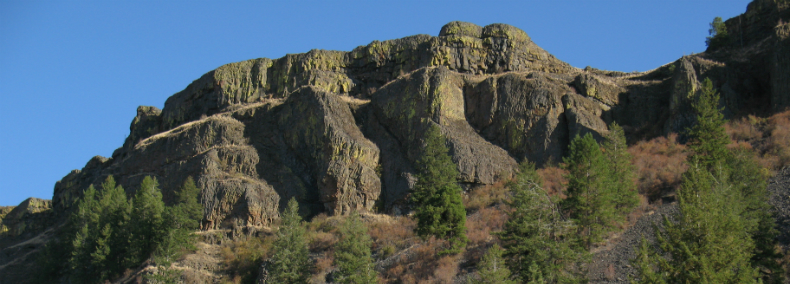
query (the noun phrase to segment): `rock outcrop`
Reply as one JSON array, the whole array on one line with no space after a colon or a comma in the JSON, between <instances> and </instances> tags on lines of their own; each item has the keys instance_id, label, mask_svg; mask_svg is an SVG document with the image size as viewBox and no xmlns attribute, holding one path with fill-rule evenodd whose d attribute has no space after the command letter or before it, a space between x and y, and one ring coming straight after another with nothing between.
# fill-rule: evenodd
<instances>
[{"instance_id":1,"label":"rock outcrop","mask_svg":"<svg viewBox=\"0 0 790 284\"><path fill-rule=\"evenodd\" d=\"M789 26L782 22L765 29L770 22L789 18L786 5L762 0L753 2L737 26L732 19L726 23L734 35L755 35L707 53L687 56L644 74L573 68L537 46L523 30L501 23L481 27L470 23L452 22L442 27L437 37L422 35L371 43L348 52L319 50L272 59L261 58L224 65L202 76L166 100L164 109L141 106L131 124L129 137L111 158L93 157L82 170L75 170L56 184L52 202L53 214L62 216L89 185L97 185L110 174L132 195L144 175L158 177L166 202L171 202L175 191L188 176L192 176L202 190L204 209L203 228L230 228L266 226L279 216L279 208L292 198L298 199L305 214L344 214L356 210L379 210L398 214L408 210L408 191L415 182L413 164L417 160L426 127L439 125L460 173L457 179L468 191L511 175L518 162L530 161L539 165L561 161L571 138L589 133L601 140L610 122L619 122L632 140L683 131L694 122L690 106L703 79L711 79L722 95L721 104L728 116L770 106L774 111L790 106L787 57Z\"/></svg>"}]
</instances>

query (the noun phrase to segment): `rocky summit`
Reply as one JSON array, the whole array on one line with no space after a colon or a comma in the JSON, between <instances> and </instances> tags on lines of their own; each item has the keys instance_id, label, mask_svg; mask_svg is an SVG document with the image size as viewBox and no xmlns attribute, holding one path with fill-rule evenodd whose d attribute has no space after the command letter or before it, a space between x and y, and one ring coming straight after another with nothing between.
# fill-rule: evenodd
<instances>
[{"instance_id":1,"label":"rocky summit","mask_svg":"<svg viewBox=\"0 0 790 284\"><path fill-rule=\"evenodd\" d=\"M482 27L466 22L451 22L440 28L438 36L422 35L372 43L347 51L313 50L276 59L260 58L225 65L210 71L167 99L163 109L140 105L124 144L109 157L93 156L81 170L73 170L55 184L52 200L29 199L18 206L0 209L0 279L17 279L53 229L63 222L73 203L91 184L97 187L111 174L131 197L145 176L157 177L166 203L173 202L177 188L191 175L202 192L203 216L202 229L255 230L275 222L288 200L295 198L307 217L319 214L344 215L354 211L372 211L394 215L407 214L411 209L407 197L415 182L415 165L428 127L439 126L459 172L457 179L467 193L510 177L519 162L529 160L540 166L561 162L573 137L589 133L599 140L607 133L607 125L613 121L623 126L630 142L681 132L695 122L689 95L699 89L703 79L709 78L720 92L726 117L747 113L769 114L790 107L790 24L790 9L780 1L757 0L741 15L725 22L734 43L684 57L650 71L629 73L572 67L538 46L523 30L503 23Z\"/></svg>"}]
</instances>

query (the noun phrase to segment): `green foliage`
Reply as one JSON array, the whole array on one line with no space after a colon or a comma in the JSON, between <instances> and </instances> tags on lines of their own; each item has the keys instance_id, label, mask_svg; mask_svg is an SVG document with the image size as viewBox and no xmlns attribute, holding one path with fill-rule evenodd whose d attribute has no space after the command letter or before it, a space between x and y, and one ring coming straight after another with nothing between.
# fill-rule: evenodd
<instances>
[{"instance_id":1,"label":"green foliage","mask_svg":"<svg viewBox=\"0 0 790 284\"><path fill-rule=\"evenodd\" d=\"M709 34L710 36L706 37L706 46L713 48L718 48L726 45L730 42L730 38L726 26L721 17L715 17L713 21L710 25Z\"/></svg>"},{"instance_id":2,"label":"green foliage","mask_svg":"<svg viewBox=\"0 0 790 284\"><path fill-rule=\"evenodd\" d=\"M730 143L729 137L724 127L725 121L719 105L719 93L713 88L711 80L706 78L701 87L692 106L696 114L696 124L687 131L691 139L688 146L692 153L688 160L696 160L709 171L719 171L728 158L729 152L726 146Z\"/></svg>"},{"instance_id":3,"label":"green foliage","mask_svg":"<svg viewBox=\"0 0 790 284\"><path fill-rule=\"evenodd\" d=\"M784 271L778 261L783 257L776 250L778 231L768 202L767 181L770 173L756 162L754 153L745 149L734 149L728 157L727 166L730 171L729 181L742 196L741 201L744 207L742 215L747 225L746 231L750 233L755 245L754 254L750 261L753 266L759 268L764 283L784 283Z\"/></svg>"},{"instance_id":4,"label":"green foliage","mask_svg":"<svg viewBox=\"0 0 790 284\"><path fill-rule=\"evenodd\" d=\"M425 133L425 146L416 164L418 175L411 197L416 207L415 214L417 221L416 233L420 236L425 237L432 235L449 241L451 247L442 253L457 253L466 246L467 238L465 233L466 213L462 200L460 186L455 182L459 172L448 154L448 150L445 144L445 139L441 134L438 126L432 125Z\"/></svg>"},{"instance_id":5,"label":"green foliage","mask_svg":"<svg viewBox=\"0 0 790 284\"><path fill-rule=\"evenodd\" d=\"M612 230L615 222L619 220L614 206L616 197L611 186L611 168L606 158L592 135L588 133L583 137L576 136L571 143L569 156L564 160L568 175L567 199L562 201L561 206L579 226L580 233L587 249L594 243L601 240L604 235Z\"/></svg>"},{"instance_id":6,"label":"green foliage","mask_svg":"<svg viewBox=\"0 0 790 284\"><path fill-rule=\"evenodd\" d=\"M504 251L498 244L494 244L494 246L488 249L487 253L482 258L478 266L478 272L480 279L472 282L476 284L514 284L518 282L511 280L511 271L506 267L503 255Z\"/></svg>"},{"instance_id":7,"label":"green foliage","mask_svg":"<svg viewBox=\"0 0 790 284\"><path fill-rule=\"evenodd\" d=\"M758 283L758 272L749 263L754 245L749 233L747 221L742 216L744 209L740 192L719 175L713 175L698 163L693 162L678 193L680 213L675 221L665 218L663 231L657 229L657 237L660 251L652 254L644 244L635 263L642 273L639 283Z\"/></svg>"},{"instance_id":8,"label":"green foliage","mask_svg":"<svg viewBox=\"0 0 790 284\"><path fill-rule=\"evenodd\" d=\"M610 188L614 203L615 210L620 216L624 216L631 212L639 203L639 199L636 186L634 182L636 176L634 167L631 162L632 156L627 150L627 145L625 135L623 129L616 122L612 122L609 126L609 132L606 136L606 140L603 144L603 149L609 163L611 183Z\"/></svg>"},{"instance_id":9,"label":"green foliage","mask_svg":"<svg viewBox=\"0 0 790 284\"><path fill-rule=\"evenodd\" d=\"M193 247L194 240L191 235L202 215L197 199L198 190L193 182L177 193L180 202L173 207L165 207L155 179L145 178L133 202L128 201L124 188L118 185L110 175L102 184L100 192L90 185L76 204L63 231L57 236L57 240L47 244L39 262L44 270L38 279L44 283L61 281L64 276L73 283L98 283L119 276L125 269L137 266L150 257L154 252L156 262L169 264L170 259L186 248ZM160 277L154 280L174 279L177 274L174 270L167 273L167 279Z\"/></svg>"},{"instance_id":10,"label":"green foliage","mask_svg":"<svg viewBox=\"0 0 790 284\"><path fill-rule=\"evenodd\" d=\"M750 155L742 150L731 151L726 148L729 138L724 131L724 121L718 106L718 97L709 80L706 80L697 100L693 106L697 114L697 124L690 130L692 154L688 157L690 168L683 176L681 188L678 192L680 214L673 220L665 218L663 231L657 229L658 248L652 248L644 240L635 260L639 273L638 283L782 283L782 271L776 260L780 257L774 250L776 231L766 200L765 181L767 177Z\"/></svg>"},{"instance_id":11,"label":"green foliage","mask_svg":"<svg viewBox=\"0 0 790 284\"><path fill-rule=\"evenodd\" d=\"M158 265L169 266L171 262L179 257L186 251L192 251L196 249L194 245L195 241L194 231L199 229L200 221L203 217L202 206L198 201L200 193L192 178L188 177L180 189L176 193L176 204L165 209L163 225L164 227L164 234L154 253L154 258Z\"/></svg>"},{"instance_id":12,"label":"green foliage","mask_svg":"<svg viewBox=\"0 0 790 284\"><path fill-rule=\"evenodd\" d=\"M542 182L535 169L533 164L523 163L513 182L508 185L512 193L510 204L512 210L509 214L509 220L505 223L504 230L498 234L505 249L504 255L511 271L519 278L521 283L584 283L584 274L579 265L589 259L589 255L582 246L577 234L577 229L574 223L564 219L555 203L542 188Z\"/></svg>"},{"instance_id":13,"label":"green foliage","mask_svg":"<svg viewBox=\"0 0 790 284\"><path fill-rule=\"evenodd\" d=\"M366 226L361 220L358 214L354 211L341 227L340 232L342 236L341 240L336 244L334 254L334 261L338 270L336 274L336 282L341 283L357 284L366 283L377 283L378 274L375 269L371 255L371 251L372 239L368 234Z\"/></svg>"},{"instance_id":14,"label":"green foliage","mask_svg":"<svg viewBox=\"0 0 790 284\"><path fill-rule=\"evenodd\" d=\"M286 210L282 214L282 223L277 234L277 239L273 244L274 253L270 259L270 263L267 267L272 283L306 283L310 275L311 263L309 259L309 253L307 240L305 235L306 231L301 217L298 213L298 203L292 198L288 203Z\"/></svg>"},{"instance_id":15,"label":"green foliage","mask_svg":"<svg viewBox=\"0 0 790 284\"><path fill-rule=\"evenodd\" d=\"M162 199L162 194L156 179L146 176L143 180L132 202L132 214L135 218L131 222L132 226L130 231L132 250L130 253L131 262L140 263L149 258L156 247L157 243L162 241L167 232L164 222L165 205Z\"/></svg>"}]
</instances>

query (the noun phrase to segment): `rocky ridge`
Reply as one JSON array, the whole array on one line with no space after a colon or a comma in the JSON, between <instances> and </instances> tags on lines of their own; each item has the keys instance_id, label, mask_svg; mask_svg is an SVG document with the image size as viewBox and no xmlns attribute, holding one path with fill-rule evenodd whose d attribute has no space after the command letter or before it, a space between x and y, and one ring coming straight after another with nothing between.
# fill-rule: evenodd
<instances>
[{"instance_id":1,"label":"rocky ridge","mask_svg":"<svg viewBox=\"0 0 790 284\"><path fill-rule=\"evenodd\" d=\"M72 204L90 184L96 185L112 174L131 196L145 175L158 177L166 203L173 200L174 192L189 175L201 189L204 208L203 229L255 230L279 218L279 208L292 197L297 199L305 214L344 214L356 210L403 214L409 211L408 193L415 180L412 163L416 160L425 129L432 124L440 126L460 174L457 178L467 191L508 177L518 162L529 160L541 165L561 161L570 138L590 132L599 139L613 120L624 126L630 141L681 131L694 122L690 110L691 96L705 78L710 78L721 93L726 115L783 110L790 105L790 51L790 10L786 1L754 0L744 14L725 22L734 40L731 45L689 56L647 72L633 73L574 68L537 46L523 30L504 24L482 26L456 21L443 26L438 36L419 35L360 46L349 52L317 50L276 59L260 58L225 65L207 73L166 100L164 109L139 106L125 143L108 158L95 156L80 170L74 170L56 183L52 202L35 200L11 209L0 209L0 224L8 228L3 238L3 266L20 253L7 250L63 219Z\"/></svg>"}]
</instances>

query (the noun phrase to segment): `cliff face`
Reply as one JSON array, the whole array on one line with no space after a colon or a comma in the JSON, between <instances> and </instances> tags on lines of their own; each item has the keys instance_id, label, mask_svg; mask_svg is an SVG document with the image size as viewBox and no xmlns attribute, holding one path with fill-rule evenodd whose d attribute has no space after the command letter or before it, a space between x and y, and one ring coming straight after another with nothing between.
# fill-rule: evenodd
<instances>
[{"instance_id":1,"label":"cliff face","mask_svg":"<svg viewBox=\"0 0 790 284\"><path fill-rule=\"evenodd\" d=\"M204 228L265 226L278 217L279 206L295 197L308 213L344 214L353 210L378 210L394 214L408 209L407 194L414 181L412 164L417 158L425 129L432 124L440 126L461 175L456 178L468 189L492 183L509 175L519 161L528 160L539 164L561 161L571 138L589 133L600 139L612 120L624 126L630 136L636 139L682 131L693 123L690 103L703 78L710 78L722 94L722 104L727 115L767 108L778 110L788 106L788 24L773 22L787 18L787 5L772 1L755 1L744 15L726 21L734 38L745 38L715 51L689 56L646 73L631 73L573 68L539 47L520 29L499 23L484 27L455 21L444 26L437 37L419 35L361 46L349 52L319 50L273 59L263 58L228 64L206 74L166 101L164 110L141 106L131 125L129 137L111 158L95 157L80 171L73 171L56 184L52 203L55 214L62 214L89 184L96 184L111 174L132 194L143 176L152 175L159 179L167 201L187 176L193 176L203 190Z\"/></svg>"},{"instance_id":2,"label":"cliff face","mask_svg":"<svg viewBox=\"0 0 790 284\"><path fill-rule=\"evenodd\" d=\"M790 10L786 1L758 0L749 5L747 12L726 22L733 42L715 50L689 56L647 72L631 73L575 68L559 60L535 44L523 30L499 23L484 27L456 21L443 26L438 36L419 35L361 46L349 52L317 50L276 59L261 58L224 65L204 75L166 100L164 109L141 106L131 124L129 137L109 158L94 156L82 170L74 170L56 183L52 201L29 200L15 208L0 208L0 231L5 259L0 259L3 266L25 252L10 249L62 220L74 202L90 184L97 186L110 174L132 195L145 175L158 178L166 203L173 200L176 189L191 175L202 190L204 212L203 229L229 228L238 229L266 226L278 218L280 209L290 198L296 198L306 214L344 214L356 210L373 210L394 214L408 213L408 192L415 182L413 164L417 160L425 131L432 124L440 127L460 174L457 178L468 191L509 176L519 161L530 160L539 165L561 161L573 136L589 133L600 140L613 120L624 127L631 141L681 131L695 122L689 105L702 80L709 77L721 94L726 115L776 111L790 106Z\"/></svg>"}]
</instances>

